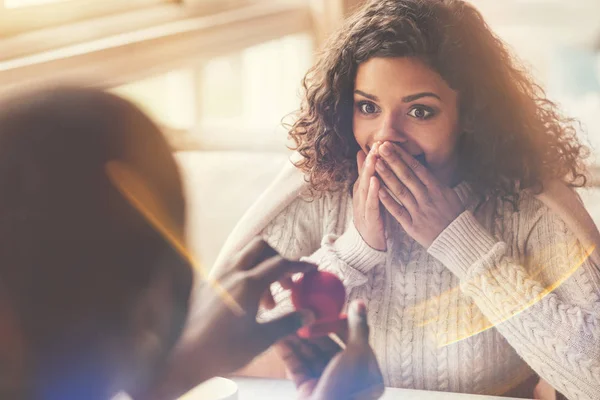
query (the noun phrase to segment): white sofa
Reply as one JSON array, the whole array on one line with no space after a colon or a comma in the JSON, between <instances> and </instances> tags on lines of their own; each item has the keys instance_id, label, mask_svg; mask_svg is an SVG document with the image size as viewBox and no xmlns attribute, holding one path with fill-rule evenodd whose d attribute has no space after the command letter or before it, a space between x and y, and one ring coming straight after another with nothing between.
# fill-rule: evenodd
<instances>
[{"instance_id":1,"label":"white sofa","mask_svg":"<svg viewBox=\"0 0 600 400\"><path fill-rule=\"evenodd\" d=\"M211 267L228 235L240 218L272 181L288 159L288 154L282 152L191 151L176 154L184 180L184 188L186 193L188 217L187 232L190 249L206 268Z\"/></svg>"}]
</instances>

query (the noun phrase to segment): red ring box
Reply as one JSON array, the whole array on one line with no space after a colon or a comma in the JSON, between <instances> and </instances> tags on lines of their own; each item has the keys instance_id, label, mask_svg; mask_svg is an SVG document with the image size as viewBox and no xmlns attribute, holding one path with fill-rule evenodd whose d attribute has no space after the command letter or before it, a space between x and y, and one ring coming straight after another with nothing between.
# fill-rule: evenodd
<instances>
[{"instance_id":1,"label":"red ring box","mask_svg":"<svg viewBox=\"0 0 600 400\"><path fill-rule=\"evenodd\" d=\"M315 315L316 320L313 324L304 327L297 331L300 337L307 338L325 336L330 333L340 331L346 323L346 316L340 313L344 307L346 295L344 286L340 279L334 274L324 271L313 271L303 275L299 280L295 282L292 288L291 298L294 306L297 310L306 309L313 311Z\"/></svg>"}]
</instances>

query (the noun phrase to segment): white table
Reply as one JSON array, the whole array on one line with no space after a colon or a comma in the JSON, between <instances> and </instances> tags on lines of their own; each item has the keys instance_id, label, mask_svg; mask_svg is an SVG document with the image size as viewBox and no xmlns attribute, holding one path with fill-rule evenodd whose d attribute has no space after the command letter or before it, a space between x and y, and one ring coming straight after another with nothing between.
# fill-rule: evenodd
<instances>
[{"instance_id":1,"label":"white table","mask_svg":"<svg viewBox=\"0 0 600 400\"><path fill-rule=\"evenodd\" d=\"M294 400L297 398L294 386L291 381L283 380L235 377L230 379L236 382L239 388L238 396L240 400L285 400L289 399ZM473 400L511 399L505 397L499 398L497 397L474 395L413 390L392 388L387 388L382 399L387 400Z\"/></svg>"},{"instance_id":2,"label":"white table","mask_svg":"<svg viewBox=\"0 0 600 400\"><path fill-rule=\"evenodd\" d=\"M286 380L234 377L230 379L238 385L238 395L237 400L296 400L297 396L295 388L291 381ZM505 397L498 397L475 395L440 392L414 390L393 388L386 388L384 395L381 399L386 400L495 400L522 400ZM190 392L188 395L184 396L185 400L209 400L214 397L203 394ZM122 394L111 400L131 400L128 395Z\"/></svg>"}]
</instances>

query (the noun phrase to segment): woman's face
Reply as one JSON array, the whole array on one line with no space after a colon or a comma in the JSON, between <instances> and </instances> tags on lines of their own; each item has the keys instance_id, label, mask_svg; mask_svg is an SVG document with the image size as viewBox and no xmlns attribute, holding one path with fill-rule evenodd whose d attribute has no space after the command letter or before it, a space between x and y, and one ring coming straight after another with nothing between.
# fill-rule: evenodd
<instances>
[{"instance_id":1,"label":"woman's face","mask_svg":"<svg viewBox=\"0 0 600 400\"><path fill-rule=\"evenodd\" d=\"M458 94L444 81L440 75L417 58L412 57L392 58L381 58L375 57L359 65L354 87L353 128L355 138L362 150L368 153L377 141L391 141L401 146L425 165L442 182L449 185L457 181L457 157L456 150L460 129L459 125Z\"/></svg>"}]
</instances>

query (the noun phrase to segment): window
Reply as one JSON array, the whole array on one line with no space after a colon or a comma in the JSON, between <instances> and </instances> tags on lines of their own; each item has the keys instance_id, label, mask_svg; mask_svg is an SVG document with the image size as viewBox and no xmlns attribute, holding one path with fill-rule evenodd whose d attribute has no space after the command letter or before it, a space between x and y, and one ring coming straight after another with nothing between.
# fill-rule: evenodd
<instances>
[{"instance_id":1,"label":"window","mask_svg":"<svg viewBox=\"0 0 600 400\"><path fill-rule=\"evenodd\" d=\"M31 6L44 4L61 2L68 1L66 0L4 0L4 8L8 9Z\"/></svg>"},{"instance_id":2,"label":"window","mask_svg":"<svg viewBox=\"0 0 600 400\"><path fill-rule=\"evenodd\" d=\"M566 114L575 118L581 123L579 127L583 139L592 149L591 160L596 166L600 160L600 123L597 117L600 106L600 55L595 53L590 49L583 49L575 47L560 47L555 49L552 54L552 62L549 68L549 77L548 92L552 99L558 102Z\"/></svg>"},{"instance_id":3,"label":"window","mask_svg":"<svg viewBox=\"0 0 600 400\"><path fill-rule=\"evenodd\" d=\"M4 0L2 9L0 9L0 37L9 37L37 30L59 26L122 13L140 10L154 6L162 6L176 3L176 0L129 0L125 1L113 0Z\"/></svg>"},{"instance_id":4,"label":"window","mask_svg":"<svg viewBox=\"0 0 600 400\"><path fill-rule=\"evenodd\" d=\"M115 92L135 102L164 126L176 148L231 149L273 149L284 150L287 136L281 119L299 108L301 79L312 62L315 42L309 33L300 33L265 42L236 52L207 60L197 67L180 69L164 74L118 87Z\"/></svg>"},{"instance_id":5,"label":"window","mask_svg":"<svg viewBox=\"0 0 600 400\"><path fill-rule=\"evenodd\" d=\"M320 39L341 20L342 0L34 0L0 0L0 92L20 89L49 82L84 82L114 90L138 103L165 127L177 148L282 148L287 136L281 125L282 118L298 109L300 81L312 62L314 50Z\"/></svg>"},{"instance_id":6,"label":"window","mask_svg":"<svg viewBox=\"0 0 600 400\"><path fill-rule=\"evenodd\" d=\"M198 6L161 0L161 7L140 7L149 4L150 0L127 0L126 4L130 7L139 2L140 10L39 30L35 30L0 40L0 91L51 80L71 79L85 79L103 86L113 86L138 80L206 59L241 49L282 36L310 30L312 24L310 10L306 0L269 1L259 0L202 1ZM64 6L88 2L106 5L112 0L72 0L53 4L31 7L32 12L38 8ZM0 33L6 33L5 26L0 22ZM29 7L15 10L27 11ZM130 57L133 51L137 57Z\"/></svg>"},{"instance_id":7,"label":"window","mask_svg":"<svg viewBox=\"0 0 600 400\"><path fill-rule=\"evenodd\" d=\"M563 114L577 119L581 124L579 132L584 143L591 145L592 153L590 163L597 165L600 160L600 124L597 117L600 107L600 55L593 48L598 38L600 2L583 0L566 2L560 1L512 1L504 3L480 0L472 0L482 13L492 28L510 47L513 52L525 63L532 75L546 90L549 98L558 104ZM593 180L598 180L597 175L593 175Z\"/></svg>"}]
</instances>

